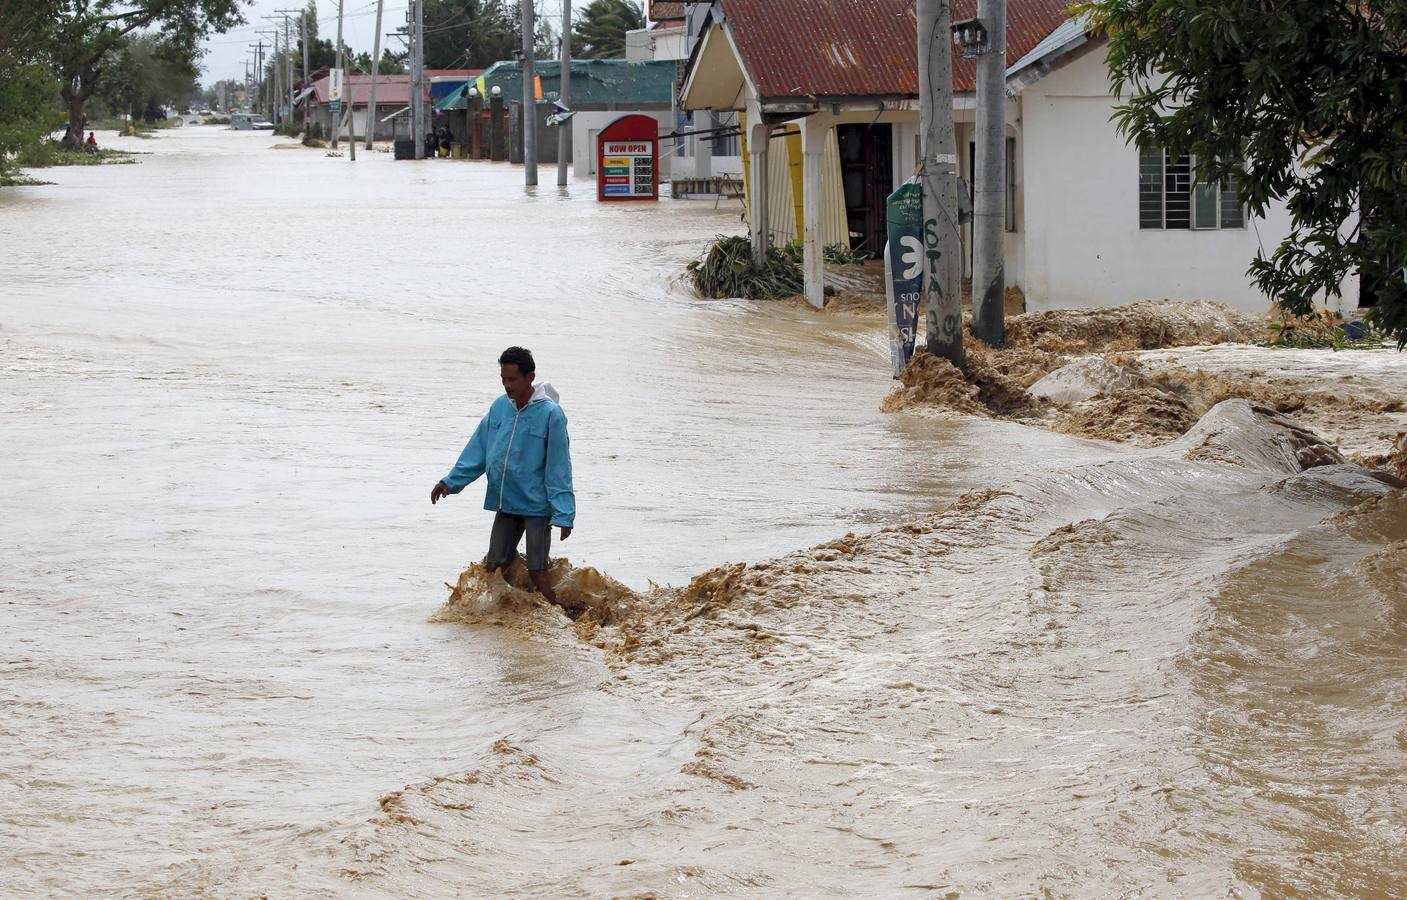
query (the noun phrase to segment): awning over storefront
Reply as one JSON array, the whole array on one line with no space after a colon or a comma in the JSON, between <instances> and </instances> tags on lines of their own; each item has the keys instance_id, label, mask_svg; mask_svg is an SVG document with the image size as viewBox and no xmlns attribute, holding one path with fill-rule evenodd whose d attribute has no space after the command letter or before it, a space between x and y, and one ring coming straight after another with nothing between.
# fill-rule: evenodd
<instances>
[{"instance_id":1,"label":"awning over storefront","mask_svg":"<svg viewBox=\"0 0 1407 900\"><path fill-rule=\"evenodd\" d=\"M439 111L466 109L468 105L466 94L472 83L466 82L455 89L443 98L434 104L433 109Z\"/></svg>"}]
</instances>

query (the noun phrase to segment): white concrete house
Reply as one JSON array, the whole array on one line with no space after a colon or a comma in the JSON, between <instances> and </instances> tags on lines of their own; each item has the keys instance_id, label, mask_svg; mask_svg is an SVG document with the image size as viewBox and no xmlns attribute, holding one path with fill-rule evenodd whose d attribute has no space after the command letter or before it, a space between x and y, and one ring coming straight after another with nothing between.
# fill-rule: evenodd
<instances>
[{"instance_id":1,"label":"white concrete house","mask_svg":"<svg viewBox=\"0 0 1407 900\"><path fill-rule=\"evenodd\" d=\"M676 105L662 134L674 131L692 132L681 137L661 142L661 152L673 177L682 179L737 178L744 172L738 136L726 133L736 126L736 114L730 111L697 111L691 117ZM626 32L625 58L632 62L669 60L677 63L681 73L696 34L693 30L703 18L696 13L690 14L694 4L679 0L648 0L645 11L649 23L646 28ZM725 133L718 135L706 133L714 129L724 129Z\"/></svg>"},{"instance_id":2,"label":"white concrete house","mask_svg":"<svg viewBox=\"0 0 1407 900\"><path fill-rule=\"evenodd\" d=\"M1272 250L1289 231L1288 215L1282 207L1257 220L1244 215L1228 186L1193 184L1189 160L1129 146L1111 120L1115 104L1105 66L1105 43L1066 16L1067 0L1009 0L1007 136L1008 140L1006 282L1024 290L1028 310L1127 303L1140 299L1216 299L1253 312L1269 305L1245 273L1258 248ZM711 0L704 9L684 80L681 103L688 110L728 110L740 114L746 139L748 207L755 244L803 238L808 301L822 303L823 246L844 241L878 255L884 244L884 198L915 171L919 156L915 0ZM973 61L954 56L954 101L961 176L972 180L975 106ZM1357 306L1357 279L1344 285L1343 307ZM953 19L973 16L975 0L957 0ZM966 267L970 268L970 242L964 228Z\"/></svg>"}]
</instances>

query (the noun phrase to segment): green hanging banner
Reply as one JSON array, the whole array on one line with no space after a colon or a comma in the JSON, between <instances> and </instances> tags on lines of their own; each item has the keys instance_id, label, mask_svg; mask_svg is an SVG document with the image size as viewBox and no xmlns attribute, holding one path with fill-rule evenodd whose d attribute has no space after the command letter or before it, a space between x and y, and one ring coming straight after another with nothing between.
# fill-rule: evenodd
<instances>
[{"instance_id":1,"label":"green hanging banner","mask_svg":"<svg viewBox=\"0 0 1407 900\"><path fill-rule=\"evenodd\" d=\"M921 232L923 195L921 181L915 176L904 183L887 198L886 209L888 241L885 250L886 288L890 337L891 360L895 379L899 377L914 352L918 316L922 293L923 247Z\"/></svg>"}]
</instances>

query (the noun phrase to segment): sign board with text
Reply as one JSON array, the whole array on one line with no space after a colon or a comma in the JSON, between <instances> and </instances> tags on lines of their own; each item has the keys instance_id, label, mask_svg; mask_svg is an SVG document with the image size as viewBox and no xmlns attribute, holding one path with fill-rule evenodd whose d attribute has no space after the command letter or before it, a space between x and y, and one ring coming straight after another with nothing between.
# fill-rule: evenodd
<instances>
[{"instance_id":1,"label":"sign board with text","mask_svg":"<svg viewBox=\"0 0 1407 900\"><path fill-rule=\"evenodd\" d=\"M921 229L923 195L921 181L916 177L905 182L886 199L887 241L885 248L886 291L890 339L891 362L895 379L899 378L914 352L919 308L922 295L924 254Z\"/></svg>"},{"instance_id":2,"label":"sign board with text","mask_svg":"<svg viewBox=\"0 0 1407 900\"><path fill-rule=\"evenodd\" d=\"M640 115L628 115L614 121L598 134L597 144L598 201L637 200L657 200L659 180L658 167L658 122L652 117Z\"/></svg>"},{"instance_id":3,"label":"sign board with text","mask_svg":"<svg viewBox=\"0 0 1407 900\"><path fill-rule=\"evenodd\" d=\"M328 70L328 101L330 110L334 113L340 111L343 97L343 79L344 69L332 68Z\"/></svg>"}]
</instances>

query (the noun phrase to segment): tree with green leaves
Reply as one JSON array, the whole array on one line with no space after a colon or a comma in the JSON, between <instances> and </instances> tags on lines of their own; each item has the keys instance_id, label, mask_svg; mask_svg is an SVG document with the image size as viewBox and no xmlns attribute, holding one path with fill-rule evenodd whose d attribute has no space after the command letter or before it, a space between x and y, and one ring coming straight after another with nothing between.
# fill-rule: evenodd
<instances>
[{"instance_id":1,"label":"tree with green leaves","mask_svg":"<svg viewBox=\"0 0 1407 900\"><path fill-rule=\"evenodd\" d=\"M405 56L383 48L382 56L377 67L377 74L382 75L399 75L406 74ZM355 71L363 73L370 73L372 66L371 54L365 50L351 58L351 68Z\"/></svg>"},{"instance_id":2,"label":"tree with green leaves","mask_svg":"<svg viewBox=\"0 0 1407 900\"><path fill-rule=\"evenodd\" d=\"M646 24L641 7L629 0L593 0L582 11L573 28L573 55L578 58L595 59L616 59L625 57L625 35L627 31L644 28Z\"/></svg>"},{"instance_id":3,"label":"tree with green leaves","mask_svg":"<svg viewBox=\"0 0 1407 900\"><path fill-rule=\"evenodd\" d=\"M113 51L111 60L105 61L93 98L103 101L111 112L125 114L151 122L163 117L162 110L168 106L186 107L199 92L197 83L198 67L178 49L151 35L143 35L128 37L122 46Z\"/></svg>"},{"instance_id":4,"label":"tree with green leaves","mask_svg":"<svg viewBox=\"0 0 1407 900\"><path fill-rule=\"evenodd\" d=\"M334 66L336 61L336 50L332 40L324 38L310 38L309 72L312 72L322 68L330 68ZM295 68L301 73L302 60L300 44L299 52L295 53Z\"/></svg>"},{"instance_id":5,"label":"tree with green leaves","mask_svg":"<svg viewBox=\"0 0 1407 900\"><path fill-rule=\"evenodd\" d=\"M244 21L240 10L241 0L62 0L58 5L48 57L54 75L58 78L70 125L69 139L75 145L80 142L86 102L95 93L104 66L118 58L114 54L132 34L147 32L161 41L170 52L193 63L200 57L200 42L210 33L221 33Z\"/></svg>"},{"instance_id":6,"label":"tree with green leaves","mask_svg":"<svg viewBox=\"0 0 1407 900\"><path fill-rule=\"evenodd\" d=\"M427 68L485 68L500 60L511 59L519 45L519 7L499 0L425 0L425 57Z\"/></svg>"},{"instance_id":7,"label":"tree with green leaves","mask_svg":"<svg viewBox=\"0 0 1407 900\"><path fill-rule=\"evenodd\" d=\"M15 155L40 143L59 120L55 84L48 70L46 52L52 38L54 16L59 7L59 0L33 0L25 3L0 3L0 184L10 176Z\"/></svg>"},{"instance_id":8,"label":"tree with green leaves","mask_svg":"<svg viewBox=\"0 0 1407 900\"><path fill-rule=\"evenodd\" d=\"M1291 314L1308 315L1316 302L1341 295L1341 283L1356 274L1374 300L1372 323L1407 346L1407 0L1088 0L1075 8L1090 16L1092 30L1108 36L1107 64L1119 99L1114 120L1129 140L1194 157L1202 183L1234 178L1240 200L1253 215L1262 216L1272 203L1286 204L1292 231L1275 249L1259 253L1248 269L1260 289Z\"/></svg>"}]
</instances>

